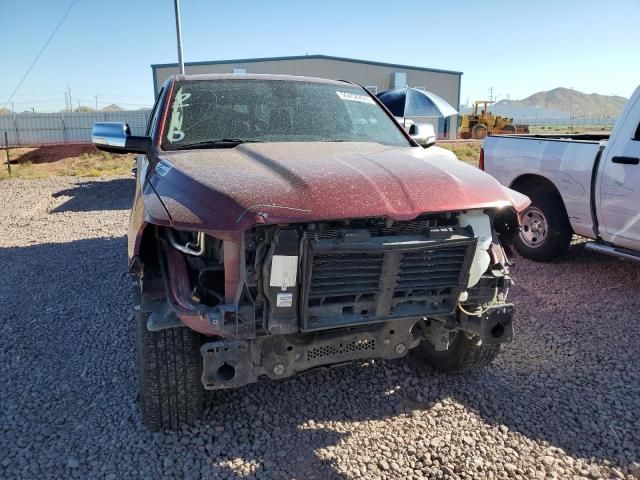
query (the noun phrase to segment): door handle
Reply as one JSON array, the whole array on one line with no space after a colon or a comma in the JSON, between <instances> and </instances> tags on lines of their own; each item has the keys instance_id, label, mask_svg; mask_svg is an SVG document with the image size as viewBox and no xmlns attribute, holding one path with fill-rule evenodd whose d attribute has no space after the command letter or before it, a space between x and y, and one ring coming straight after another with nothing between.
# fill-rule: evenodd
<instances>
[{"instance_id":1,"label":"door handle","mask_svg":"<svg viewBox=\"0 0 640 480\"><path fill-rule=\"evenodd\" d=\"M615 156L612 158L612 162L615 163L627 165L638 165L640 162L640 158L635 157L619 156Z\"/></svg>"}]
</instances>

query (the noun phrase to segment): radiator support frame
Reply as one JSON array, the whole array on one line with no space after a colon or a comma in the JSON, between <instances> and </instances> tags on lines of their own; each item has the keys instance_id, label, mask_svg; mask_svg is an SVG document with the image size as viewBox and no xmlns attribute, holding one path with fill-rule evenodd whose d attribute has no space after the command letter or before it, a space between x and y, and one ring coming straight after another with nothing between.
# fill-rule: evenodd
<instances>
[{"instance_id":1,"label":"radiator support frame","mask_svg":"<svg viewBox=\"0 0 640 480\"><path fill-rule=\"evenodd\" d=\"M454 313L460 293L467 287L470 267L477 244L477 238L468 227L451 227L420 235L371 237L364 240L357 235L350 235L343 239L330 239L322 240L310 237L304 238L302 265L302 290L300 306L301 331L305 332L383 322L413 317L445 316ZM357 263L373 265L368 274L372 282L378 275L376 288L369 284L369 290L359 294L349 290L348 279L352 278L354 283L365 282L366 276L359 278L353 274L347 278L327 277L327 270L322 270L326 284L317 288L335 288L336 282L344 284L347 292L344 297L356 297L341 303L339 294L327 295L339 300L327 303L314 292L314 268L319 266L319 260L331 266L331 257L335 257L335 268L343 272L349 259L358 256L370 257L369 262ZM429 285L430 264L434 273L443 274L438 269L451 267L445 283ZM420 265L425 264L424 279L420 278L421 270L405 273L405 264L413 257ZM400 294L407 281L414 284L413 290L424 291L425 295ZM446 255L456 256L456 262ZM403 281L403 275L413 275Z\"/></svg>"}]
</instances>

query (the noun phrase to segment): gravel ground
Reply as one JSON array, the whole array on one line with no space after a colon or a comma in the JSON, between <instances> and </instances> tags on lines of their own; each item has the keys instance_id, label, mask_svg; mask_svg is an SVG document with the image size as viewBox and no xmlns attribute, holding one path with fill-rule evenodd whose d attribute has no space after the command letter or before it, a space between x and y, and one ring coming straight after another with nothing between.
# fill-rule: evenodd
<instances>
[{"instance_id":1,"label":"gravel ground","mask_svg":"<svg viewBox=\"0 0 640 480\"><path fill-rule=\"evenodd\" d=\"M153 434L143 429L138 413L130 296L125 274L126 228L133 183L130 179L89 180L58 178L39 181L7 181L0 183L0 456L0 478L90 477L111 479L129 477L354 479L369 478L640 478L640 300L638 294L640 267L585 251L578 243L562 261L545 265L519 260L511 298L518 307L517 336L491 367L478 374L451 377L421 366L413 357L394 362L378 361L310 373L280 382L266 381L237 390L210 394L205 419L183 431Z\"/></svg>"}]
</instances>

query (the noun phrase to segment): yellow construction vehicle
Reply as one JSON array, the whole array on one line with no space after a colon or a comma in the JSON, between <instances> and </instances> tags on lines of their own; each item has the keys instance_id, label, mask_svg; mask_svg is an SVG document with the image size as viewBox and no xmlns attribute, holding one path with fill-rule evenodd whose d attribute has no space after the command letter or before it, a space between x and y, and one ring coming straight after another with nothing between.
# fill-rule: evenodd
<instances>
[{"instance_id":1,"label":"yellow construction vehicle","mask_svg":"<svg viewBox=\"0 0 640 480\"><path fill-rule=\"evenodd\" d=\"M493 103L492 101L484 100L475 101L472 114L465 114L461 116L461 122L458 131L458 137L465 139L472 139L482 140L489 134L498 134L529 133L528 125L513 125L513 119L497 115L493 115L488 109L489 105Z\"/></svg>"}]
</instances>

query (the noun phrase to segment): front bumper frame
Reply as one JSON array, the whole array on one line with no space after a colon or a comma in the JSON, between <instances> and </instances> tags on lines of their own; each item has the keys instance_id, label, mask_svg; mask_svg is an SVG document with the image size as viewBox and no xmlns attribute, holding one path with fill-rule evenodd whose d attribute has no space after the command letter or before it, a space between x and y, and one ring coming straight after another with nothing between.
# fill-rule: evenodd
<instances>
[{"instance_id":1,"label":"front bumper frame","mask_svg":"<svg viewBox=\"0 0 640 480\"><path fill-rule=\"evenodd\" d=\"M276 379L285 378L309 369L371 358L393 359L403 357L422 341L429 341L439 350L447 350L451 333L457 331L477 337L485 344L498 344L512 341L515 310L513 304L499 304L485 310L482 316L471 317L461 314L457 317L456 325L452 328L443 319L416 317L354 327L306 333L267 336L250 339L226 339L204 343L201 347L203 363L202 383L206 389L213 390L238 387L256 382L261 375Z\"/></svg>"},{"instance_id":2,"label":"front bumper frame","mask_svg":"<svg viewBox=\"0 0 640 480\"><path fill-rule=\"evenodd\" d=\"M409 350L416 347L422 339L420 330L412 328L421 319L412 318L352 328L302 334L266 336L248 340L230 339L204 343L201 348L203 363L202 382L205 388L211 390L237 387L256 382L261 374L274 379L285 378L309 369L334 364L346 363L361 359L374 358L394 359L405 356Z\"/></svg>"}]
</instances>

